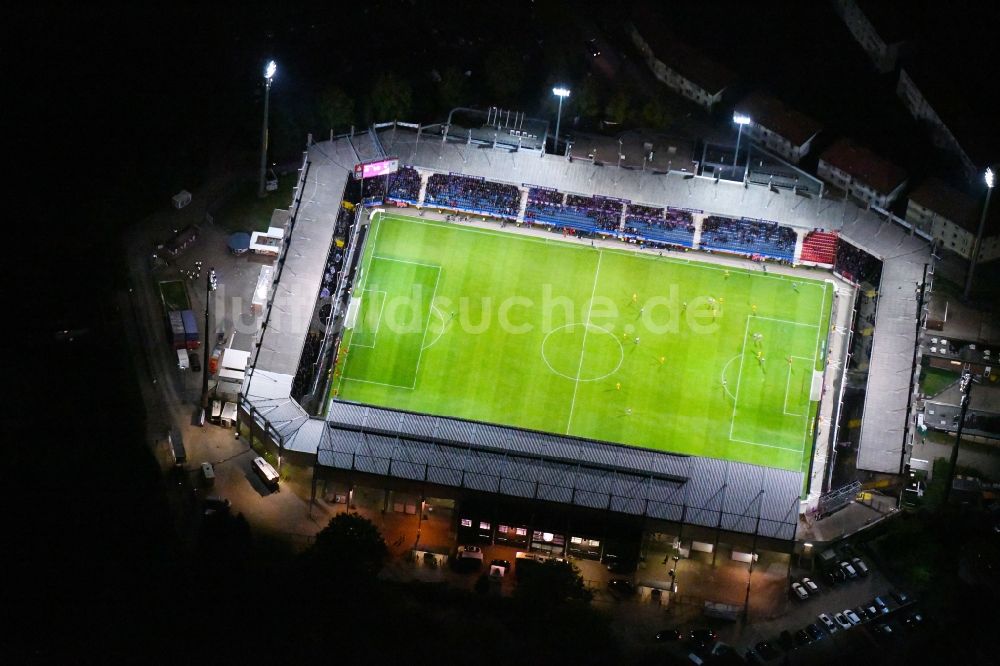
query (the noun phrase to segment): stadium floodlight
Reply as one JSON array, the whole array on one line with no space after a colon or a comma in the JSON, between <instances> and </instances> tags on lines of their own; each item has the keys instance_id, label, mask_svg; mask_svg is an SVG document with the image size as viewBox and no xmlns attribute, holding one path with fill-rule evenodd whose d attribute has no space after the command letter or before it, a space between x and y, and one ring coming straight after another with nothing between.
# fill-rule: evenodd
<instances>
[{"instance_id":1,"label":"stadium floodlight","mask_svg":"<svg viewBox=\"0 0 1000 666\"><path fill-rule=\"evenodd\" d=\"M734 152L733 169L736 170L741 136L743 126L750 124L751 120L749 116L742 114L734 113L732 120L738 127L738 133L735 154Z\"/></svg>"},{"instance_id":2,"label":"stadium floodlight","mask_svg":"<svg viewBox=\"0 0 1000 666\"><path fill-rule=\"evenodd\" d=\"M268 125L269 93L274 76L276 72L276 64L274 60L270 60L266 65L264 70L265 88L264 108L261 147L258 196L262 197L266 196L266 165L268 142Z\"/></svg>"},{"instance_id":3,"label":"stadium floodlight","mask_svg":"<svg viewBox=\"0 0 1000 666\"><path fill-rule=\"evenodd\" d=\"M554 143L555 152L558 153L559 134L561 118L561 111L563 99L570 95L570 91L567 87L557 86L552 89L552 93L559 99L558 106L557 122Z\"/></svg>"},{"instance_id":4,"label":"stadium floodlight","mask_svg":"<svg viewBox=\"0 0 1000 666\"><path fill-rule=\"evenodd\" d=\"M987 168L984 175L985 183L987 187L987 192L977 233L974 241L963 295L964 300L968 301L970 296L973 277L981 248L992 191L995 185L995 175L992 168Z\"/></svg>"},{"instance_id":5,"label":"stadium floodlight","mask_svg":"<svg viewBox=\"0 0 1000 666\"><path fill-rule=\"evenodd\" d=\"M201 406L203 410L207 409L209 396L208 392L209 356L208 331L210 330L209 309L211 301L211 294L218 289L218 279L215 267L211 267L206 277L206 296L204 313L205 323L205 333L206 339L202 342L204 356L202 371L203 377Z\"/></svg>"}]
</instances>

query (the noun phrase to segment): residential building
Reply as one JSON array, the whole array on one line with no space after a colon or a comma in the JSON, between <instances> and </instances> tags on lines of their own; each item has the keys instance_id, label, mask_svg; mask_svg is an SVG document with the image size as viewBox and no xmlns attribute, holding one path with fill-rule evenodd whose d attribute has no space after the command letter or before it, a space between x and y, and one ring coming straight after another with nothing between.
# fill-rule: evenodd
<instances>
[{"instance_id":1,"label":"residential building","mask_svg":"<svg viewBox=\"0 0 1000 666\"><path fill-rule=\"evenodd\" d=\"M736 106L735 111L740 114L748 116L751 121L744 129L749 138L789 161L797 164L810 150L812 140L817 136L822 127L817 121L787 106L779 100L759 91L749 95Z\"/></svg>"},{"instance_id":2,"label":"residential building","mask_svg":"<svg viewBox=\"0 0 1000 666\"><path fill-rule=\"evenodd\" d=\"M834 0L833 6L842 19L854 38L869 56L876 70L882 73L890 72L895 68L904 44L902 21L907 17L904 7L895 3L875 2L858 2L854 0Z\"/></svg>"},{"instance_id":3,"label":"residential building","mask_svg":"<svg viewBox=\"0 0 1000 666\"><path fill-rule=\"evenodd\" d=\"M949 185L940 179L933 176L922 182L909 196L906 214L906 220L938 241L941 247L954 252L967 260L971 258L985 199L985 189L979 199ZM992 209L989 214L980 253L980 261L989 261L1000 257L1000 210Z\"/></svg>"},{"instance_id":4,"label":"residential building","mask_svg":"<svg viewBox=\"0 0 1000 666\"><path fill-rule=\"evenodd\" d=\"M662 27L662 22L647 6L637 10L635 19L627 27L630 37L656 78L670 88L709 111L721 101L724 91L738 80L736 75L725 67L708 59L702 54L681 41Z\"/></svg>"},{"instance_id":5,"label":"residential building","mask_svg":"<svg viewBox=\"0 0 1000 666\"><path fill-rule=\"evenodd\" d=\"M870 205L886 208L899 196L908 181L905 171L866 148L861 146L846 138L841 138L820 155L816 174L822 179Z\"/></svg>"}]
</instances>

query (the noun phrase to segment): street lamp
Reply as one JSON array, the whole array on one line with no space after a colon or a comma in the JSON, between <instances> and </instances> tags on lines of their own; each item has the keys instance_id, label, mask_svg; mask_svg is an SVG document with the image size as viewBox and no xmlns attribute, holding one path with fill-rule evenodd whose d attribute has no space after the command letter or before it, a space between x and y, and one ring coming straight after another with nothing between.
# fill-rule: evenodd
<instances>
[{"instance_id":1,"label":"street lamp","mask_svg":"<svg viewBox=\"0 0 1000 666\"><path fill-rule=\"evenodd\" d=\"M558 107L557 122L555 134L554 145L555 152L558 153L558 146L561 116L562 100L570 95L570 90L564 87L554 87L551 92L559 98Z\"/></svg>"},{"instance_id":2,"label":"street lamp","mask_svg":"<svg viewBox=\"0 0 1000 666\"><path fill-rule=\"evenodd\" d=\"M733 167L735 172L737 164L741 135L743 126L749 124L751 121L750 117L742 114L734 113L732 120L738 125L738 134L735 155L734 153Z\"/></svg>"},{"instance_id":3,"label":"street lamp","mask_svg":"<svg viewBox=\"0 0 1000 666\"><path fill-rule=\"evenodd\" d=\"M203 349L204 361L202 369L203 378L202 393L202 409L208 409L208 386L209 364L209 307L211 300L211 295L218 287L217 275L215 269L211 268L207 274L206 285L205 320L205 338L203 341Z\"/></svg>"},{"instance_id":4,"label":"street lamp","mask_svg":"<svg viewBox=\"0 0 1000 666\"><path fill-rule=\"evenodd\" d=\"M265 86L265 92L264 109L262 131L259 182L258 196L262 197L266 196L265 184L266 172L266 164L268 141L268 125L269 93L274 76L276 72L276 62L272 60L267 63L264 70Z\"/></svg>"},{"instance_id":5,"label":"street lamp","mask_svg":"<svg viewBox=\"0 0 1000 666\"><path fill-rule=\"evenodd\" d=\"M985 227L990 199L995 183L995 176L992 168L987 168L984 175L985 182L987 186L987 194L985 203L982 212L980 222L970 258L970 264L967 276L964 292L964 299L968 301L971 289L974 271L977 263Z\"/></svg>"}]
</instances>

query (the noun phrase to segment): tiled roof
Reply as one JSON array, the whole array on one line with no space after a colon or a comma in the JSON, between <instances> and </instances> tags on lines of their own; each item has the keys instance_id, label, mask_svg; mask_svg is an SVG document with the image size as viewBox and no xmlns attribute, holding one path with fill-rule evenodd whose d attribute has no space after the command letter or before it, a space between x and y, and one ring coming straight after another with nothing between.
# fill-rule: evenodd
<instances>
[{"instance_id":1,"label":"tiled roof","mask_svg":"<svg viewBox=\"0 0 1000 666\"><path fill-rule=\"evenodd\" d=\"M974 233L977 229L982 202L978 204L967 194L952 187L937 177L932 177L925 180L911 193L909 198L925 208Z\"/></svg>"},{"instance_id":2,"label":"tiled roof","mask_svg":"<svg viewBox=\"0 0 1000 666\"><path fill-rule=\"evenodd\" d=\"M786 106L783 102L760 91L756 91L745 98L736 106L736 111L750 117L752 121L787 139L796 146L800 146L807 142L821 130L822 126L815 120L808 116Z\"/></svg>"},{"instance_id":3,"label":"tiled roof","mask_svg":"<svg viewBox=\"0 0 1000 666\"><path fill-rule=\"evenodd\" d=\"M904 170L881 157L870 150L855 143L849 139L841 138L820 155L820 159L849 174L854 178L866 184L881 193L890 193L905 180L907 175Z\"/></svg>"},{"instance_id":4,"label":"tiled roof","mask_svg":"<svg viewBox=\"0 0 1000 666\"><path fill-rule=\"evenodd\" d=\"M632 21L635 28L650 47L656 58L688 80L712 94L718 93L736 82L738 76L726 67L711 60L679 39L666 28L667 24L656 11L645 5L636 10Z\"/></svg>"}]
</instances>

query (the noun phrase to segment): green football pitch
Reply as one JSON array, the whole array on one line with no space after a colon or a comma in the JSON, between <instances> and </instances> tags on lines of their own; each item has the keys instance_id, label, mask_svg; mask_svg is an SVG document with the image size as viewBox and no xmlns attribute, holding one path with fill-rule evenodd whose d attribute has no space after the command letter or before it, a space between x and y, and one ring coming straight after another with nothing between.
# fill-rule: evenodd
<instances>
[{"instance_id":1,"label":"green football pitch","mask_svg":"<svg viewBox=\"0 0 1000 666\"><path fill-rule=\"evenodd\" d=\"M833 292L831 283L689 261L675 252L667 256L591 247L590 243L560 241L376 212L370 227L347 318L331 392L340 399L399 409L521 427L679 453L722 458L805 472L808 468L821 377Z\"/></svg>"}]
</instances>

